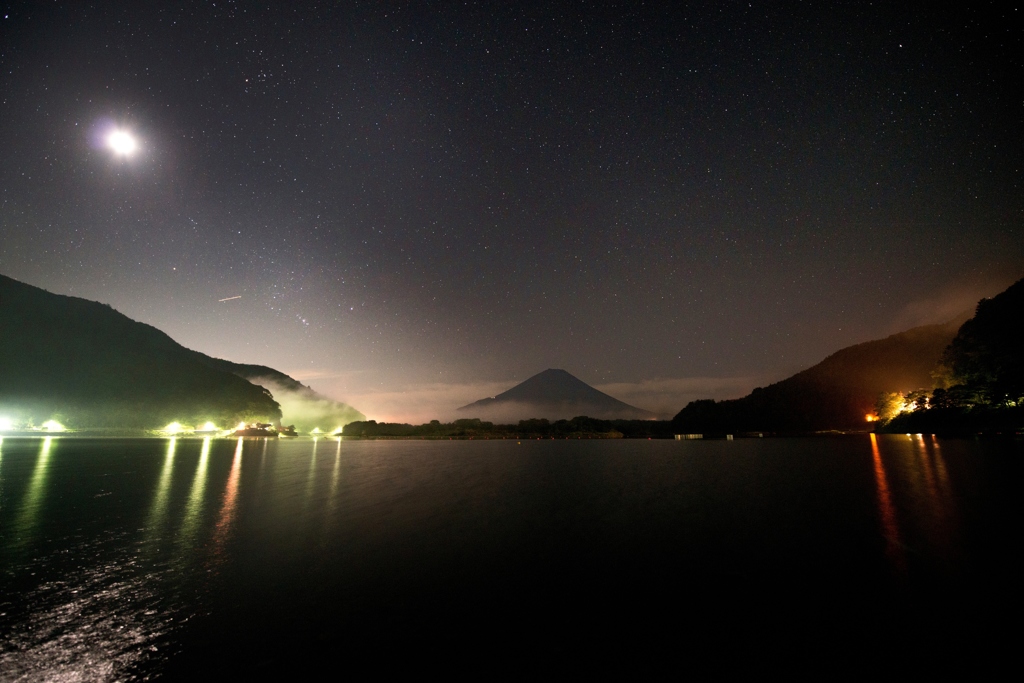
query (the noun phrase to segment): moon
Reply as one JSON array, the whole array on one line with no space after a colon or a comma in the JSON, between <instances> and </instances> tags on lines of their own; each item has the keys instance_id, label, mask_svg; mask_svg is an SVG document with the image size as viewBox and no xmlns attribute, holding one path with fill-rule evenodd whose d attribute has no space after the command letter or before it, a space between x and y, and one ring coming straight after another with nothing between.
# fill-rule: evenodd
<instances>
[{"instance_id":1,"label":"moon","mask_svg":"<svg viewBox=\"0 0 1024 683\"><path fill-rule=\"evenodd\" d=\"M113 152L119 156L131 156L138 148L138 143L134 137L126 131L122 130L114 130L107 135L106 140L106 144Z\"/></svg>"}]
</instances>

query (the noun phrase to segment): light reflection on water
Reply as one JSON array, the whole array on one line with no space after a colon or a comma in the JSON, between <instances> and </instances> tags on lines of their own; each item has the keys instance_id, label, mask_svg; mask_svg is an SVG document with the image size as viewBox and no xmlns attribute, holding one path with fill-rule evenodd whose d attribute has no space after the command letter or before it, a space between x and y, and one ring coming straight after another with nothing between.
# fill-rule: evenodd
<instances>
[{"instance_id":1,"label":"light reflection on water","mask_svg":"<svg viewBox=\"0 0 1024 683\"><path fill-rule=\"evenodd\" d=\"M313 441L312 452L306 477L306 481L304 499L304 510L308 511L312 498L315 480L317 461L317 451L319 439L314 437Z\"/></svg>"},{"instance_id":2,"label":"light reflection on water","mask_svg":"<svg viewBox=\"0 0 1024 683\"><path fill-rule=\"evenodd\" d=\"M223 556L225 542L230 534L236 508L239 482L240 478L244 439L240 437L237 442L224 494L220 512L215 529L213 541L214 555Z\"/></svg>"},{"instance_id":3,"label":"light reflection on water","mask_svg":"<svg viewBox=\"0 0 1024 683\"><path fill-rule=\"evenodd\" d=\"M75 528L74 505L67 510L73 515L56 531L64 537L44 538L37 531L41 517L59 508L61 495L51 503L50 486L66 466L73 471L87 464L70 457L63 462L54 436L40 440L19 440L21 460L28 459L32 442L39 448L14 519L2 516L4 567L14 586L3 591L5 599L0 606L0 630L6 634L0 645L0 680L108 681L130 679L139 668L152 670L174 650L166 638L194 615L194 606L180 605L179 582L209 535L203 527L211 501L206 494L213 442L204 438L186 499L174 501L174 479L185 473L174 465L184 446L180 438L167 439L153 485L142 509L138 526L129 520L118 527L114 519L93 537ZM243 445L239 439L212 537L214 555L229 535L236 507ZM116 494L127 501L135 482L121 481L122 490L90 492L88 503L107 502ZM161 553L161 540L174 539L173 554ZM129 464L133 467L145 456L131 453ZM103 486L110 485L105 472L101 472ZM71 447L84 443L63 439ZM5 497L0 512L10 508Z\"/></svg>"},{"instance_id":4,"label":"light reflection on water","mask_svg":"<svg viewBox=\"0 0 1024 683\"><path fill-rule=\"evenodd\" d=\"M204 495L206 486L209 457L212 441L211 437L204 437L200 457L193 479L183 521L178 536L178 542L181 546L181 553L187 555L196 542L197 526L201 520L204 504Z\"/></svg>"},{"instance_id":5,"label":"light reflection on water","mask_svg":"<svg viewBox=\"0 0 1024 683\"><path fill-rule=\"evenodd\" d=\"M86 561L74 574L46 581L18 596L19 600L33 605L18 623L10 625L0 650L0 668L2 680L23 680L106 681L124 679L124 674L144 662L156 662L161 656L156 643L170 628L158 609L162 600L153 576L138 576L132 552L109 553L105 546L127 542L124 538L113 537L93 544L82 544L72 550Z\"/></svg>"},{"instance_id":6,"label":"light reflection on water","mask_svg":"<svg viewBox=\"0 0 1024 683\"><path fill-rule=\"evenodd\" d=\"M61 547L52 548L54 538L42 538L38 530L41 517L56 507L49 487L65 462L53 436L42 439L17 517L10 529L4 523L2 567L14 581L14 591L5 586L0 612L0 629L5 635L0 644L0 680L107 681L121 679L143 661L156 661L162 656L155 642L168 630L158 606L165 598L159 594L158 567L142 574L131 532L107 531L89 539L72 533ZM17 455L28 458L33 440L19 440Z\"/></svg>"},{"instance_id":7,"label":"light reflection on water","mask_svg":"<svg viewBox=\"0 0 1024 683\"><path fill-rule=\"evenodd\" d=\"M709 558L710 573L739 564L757 568L764 538L777 533L788 553L806 546L819 527L795 528L805 517L820 525L833 510L826 503L807 512L790 502L798 498L808 505L844 496L863 501L865 538L847 541L865 553L863 567L887 566L904 579L935 557L948 568L962 528L963 502L956 497L957 474L938 439L872 436L845 441L755 440L707 443L651 442L576 444L471 444L301 441L169 439L157 442L78 441L62 438L0 440L0 633L0 679L107 681L157 671L181 649L195 623L249 599L238 577L265 595L284 590L289 597L303 596L311 580L287 573L293 566L338 581L337 594L356 576L364 594L376 579L390 588L412 576L442 577L483 557L481 567L530 561L531 554L560 558L567 540L601 565L609 548L644 549L636 538L655 539L664 528L669 548L694 544L693 557ZM955 442L949 448L961 468L973 445ZM823 457L854 463L851 469L829 469ZM862 513L852 504L835 514L840 521ZM794 457L801 457L798 476L788 474ZM857 472L864 476L864 486L850 493ZM754 550L741 546L742 532L750 535ZM716 552L729 559L715 566Z\"/></svg>"},{"instance_id":8,"label":"light reflection on water","mask_svg":"<svg viewBox=\"0 0 1024 683\"><path fill-rule=\"evenodd\" d=\"M146 527L148 534L148 540L153 541L158 537L167 513L168 500L173 472L174 459L177 442L177 438L171 437L168 441L167 449Z\"/></svg>"},{"instance_id":9,"label":"light reflection on water","mask_svg":"<svg viewBox=\"0 0 1024 683\"><path fill-rule=\"evenodd\" d=\"M882 532L887 542L886 551L897 572L902 573L906 570L906 563L904 555L904 546L901 540L894 506L876 435L872 433L870 439L877 493Z\"/></svg>"},{"instance_id":10,"label":"light reflection on water","mask_svg":"<svg viewBox=\"0 0 1024 683\"><path fill-rule=\"evenodd\" d=\"M50 453L54 437L45 437L42 442L36 464L20 509L20 513L14 525L13 532L18 548L23 547L29 543L35 525L38 521L45 493L45 486L50 464Z\"/></svg>"},{"instance_id":11,"label":"light reflection on water","mask_svg":"<svg viewBox=\"0 0 1024 683\"><path fill-rule=\"evenodd\" d=\"M924 553L937 564L949 566L958 552L960 528L960 512L956 495L952 488L946 463L939 440L931 435L890 435L883 438L883 455L887 452L894 463L897 480L894 485L900 489L902 505L897 508L903 517L902 524L908 528L903 535L904 547L916 557ZM962 441L953 443L963 445Z\"/></svg>"},{"instance_id":12,"label":"light reflection on water","mask_svg":"<svg viewBox=\"0 0 1024 683\"><path fill-rule=\"evenodd\" d=\"M342 440L339 436L337 439L337 449L335 454L331 477L330 489L328 494L329 512L328 523L333 522L335 512L337 508L337 491L340 477L340 473L342 454Z\"/></svg>"}]
</instances>

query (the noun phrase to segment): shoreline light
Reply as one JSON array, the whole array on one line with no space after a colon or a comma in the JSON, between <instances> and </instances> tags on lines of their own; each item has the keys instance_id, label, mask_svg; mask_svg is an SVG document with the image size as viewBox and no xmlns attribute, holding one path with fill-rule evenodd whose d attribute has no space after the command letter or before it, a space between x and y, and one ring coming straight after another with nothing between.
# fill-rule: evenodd
<instances>
[{"instance_id":1,"label":"shoreline light","mask_svg":"<svg viewBox=\"0 0 1024 683\"><path fill-rule=\"evenodd\" d=\"M168 434L174 435L179 433L184 430L183 426L177 422L172 422L165 427L163 431Z\"/></svg>"}]
</instances>

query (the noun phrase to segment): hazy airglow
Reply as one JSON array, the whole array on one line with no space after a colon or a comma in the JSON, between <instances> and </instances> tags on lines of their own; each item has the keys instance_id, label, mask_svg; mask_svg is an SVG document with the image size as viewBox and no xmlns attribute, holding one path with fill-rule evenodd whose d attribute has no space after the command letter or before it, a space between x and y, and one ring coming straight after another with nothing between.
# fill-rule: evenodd
<instances>
[{"instance_id":1,"label":"hazy airglow","mask_svg":"<svg viewBox=\"0 0 1024 683\"><path fill-rule=\"evenodd\" d=\"M106 136L106 145L116 154L120 156L131 156L138 148L138 144L135 138L129 132L122 130L114 130Z\"/></svg>"},{"instance_id":2,"label":"hazy airglow","mask_svg":"<svg viewBox=\"0 0 1024 683\"><path fill-rule=\"evenodd\" d=\"M13 429L13 421L9 418L4 417L0 417L0 431L8 431Z\"/></svg>"},{"instance_id":3,"label":"hazy airglow","mask_svg":"<svg viewBox=\"0 0 1024 683\"><path fill-rule=\"evenodd\" d=\"M42 430L49 432L63 432L67 429L60 423L54 420L48 420L42 424Z\"/></svg>"}]
</instances>

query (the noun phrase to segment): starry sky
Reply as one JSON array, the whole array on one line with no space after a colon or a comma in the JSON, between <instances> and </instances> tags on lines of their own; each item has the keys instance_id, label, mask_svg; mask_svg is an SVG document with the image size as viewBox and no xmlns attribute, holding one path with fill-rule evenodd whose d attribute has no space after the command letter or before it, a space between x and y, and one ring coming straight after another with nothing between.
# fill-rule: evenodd
<instances>
[{"instance_id":1,"label":"starry sky","mask_svg":"<svg viewBox=\"0 0 1024 683\"><path fill-rule=\"evenodd\" d=\"M1024 52L1021 11L1011 4L973 3L955 10L860 2L556 3L218 2L6 2L0 9L0 273L52 291L101 301L199 351L232 360L274 366L378 419L420 420L448 416L451 408L499 392L547 367L562 368L632 404L670 415L698 397L730 398L809 366L842 347L922 324L945 321L1024 276ZM112 130L127 131L138 143L133 155L117 155L105 142Z\"/></svg>"}]
</instances>

